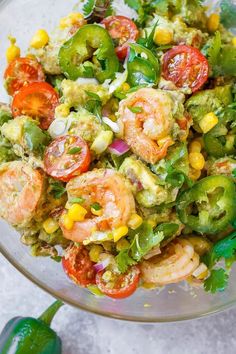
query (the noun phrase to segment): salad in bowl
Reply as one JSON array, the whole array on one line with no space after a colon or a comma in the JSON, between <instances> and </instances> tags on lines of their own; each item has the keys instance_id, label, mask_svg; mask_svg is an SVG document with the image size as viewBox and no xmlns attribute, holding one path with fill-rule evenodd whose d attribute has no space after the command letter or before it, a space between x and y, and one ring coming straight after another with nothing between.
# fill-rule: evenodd
<instances>
[{"instance_id":1,"label":"salad in bowl","mask_svg":"<svg viewBox=\"0 0 236 354\"><path fill-rule=\"evenodd\" d=\"M213 293L224 290L227 286L231 266L236 259L236 191L235 187L236 171L236 39L228 29L232 24L224 12L229 10L222 1L222 18L218 11L209 14L199 0L123 1L87 1L79 2L79 9L62 18L56 29L50 34L44 29L39 29L33 36L26 53L22 53L15 38L9 36L10 44L5 55L8 62L4 75L4 85L9 97L9 103L0 104L0 216L20 233L22 243L29 246L32 256L51 257L52 261L61 262L63 269L72 281L97 295L105 295L115 299L130 297L139 287L150 289L185 281Z\"/></svg>"}]
</instances>

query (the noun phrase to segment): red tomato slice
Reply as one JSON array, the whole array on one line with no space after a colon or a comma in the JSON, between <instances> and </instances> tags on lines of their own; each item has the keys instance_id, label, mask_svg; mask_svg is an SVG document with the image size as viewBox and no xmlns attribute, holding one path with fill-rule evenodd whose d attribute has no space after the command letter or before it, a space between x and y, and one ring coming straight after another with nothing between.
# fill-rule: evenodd
<instances>
[{"instance_id":1,"label":"red tomato slice","mask_svg":"<svg viewBox=\"0 0 236 354\"><path fill-rule=\"evenodd\" d=\"M41 64L35 60L28 58L17 58L11 62L7 68L4 74L4 79L6 80L5 84L7 91L9 95L13 95L23 87L23 86L32 82L38 82L45 81L45 76Z\"/></svg>"},{"instance_id":2,"label":"red tomato slice","mask_svg":"<svg viewBox=\"0 0 236 354\"><path fill-rule=\"evenodd\" d=\"M46 173L56 179L66 182L75 177L88 170L90 162L90 151L86 142L82 138L75 136L66 135L55 139L47 148L45 153L44 162Z\"/></svg>"},{"instance_id":3,"label":"red tomato slice","mask_svg":"<svg viewBox=\"0 0 236 354\"><path fill-rule=\"evenodd\" d=\"M85 247L81 246L77 246L73 245L73 246L66 250L66 254L62 259L62 265L65 272L75 283L81 286L85 287L92 284L95 284L95 279L96 273L94 267L93 268L94 263L90 260L88 251Z\"/></svg>"},{"instance_id":4,"label":"red tomato slice","mask_svg":"<svg viewBox=\"0 0 236 354\"><path fill-rule=\"evenodd\" d=\"M54 118L55 109L59 102L59 98L58 94L51 85L45 82L35 82L21 88L14 96L12 103L12 112L14 117L21 115L27 115L35 119L39 119L41 128L47 130Z\"/></svg>"},{"instance_id":5,"label":"red tomato slice","mask_svg":"<svg viewBox=\"0 0 236 354\"><path fill-rule=\"evenodd\" d=\"M163 77L167 80L174 82L177 87L182 88L190 88L194 92L200 89L207 80L209 73L209 67L207 59L203 55L198 49L190 46L184 45L180 45L174 47L165 53L163 60Z\"/></svg>"},{"instance_id":6,"label":"red tomato slice","mask_svg":"<svg viewBox=\"0 0 236 354\"><path fill-rule=\"evenodd\" d=\"M140 274L140 271L138 267L134 266L130 268L130 269L126 274L116 275L118 276L114 275L115 279L112 279L112 282L114 282L114 286L109 288L108 284L110 284L104 281L102 277L105 271L105 270L98 273L97 272L96 279L96 283L100 291L109 297L116 299L120 299L128 297L132 295L136 290L138 286Z\"/></svg>"},{"instance_id":7,"label":"red tomato slice","mask_svg":"<svg viewBox=\"0 0 236 354\"><path fill-rule=\"evenodd\" d=\"M128 50L128 43L130 42L134 42L137 40L139 33L138 29L134 22L128 18L124 16L110 16L106 18L100 23L104 24L110 35L114 40L118 40L118 45L116 48L116 53L119 59L122 60L127 56Z\"/></svg>"}]
</instances>

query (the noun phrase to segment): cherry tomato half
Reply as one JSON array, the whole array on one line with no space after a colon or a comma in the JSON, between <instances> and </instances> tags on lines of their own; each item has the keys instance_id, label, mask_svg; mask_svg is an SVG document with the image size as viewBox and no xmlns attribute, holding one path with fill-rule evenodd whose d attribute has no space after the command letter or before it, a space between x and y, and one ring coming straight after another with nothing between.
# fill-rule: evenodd
<instances>
[{"instance_id":1,"label":"cherry tomato half","mask_svg":"<svg viewBox=\"0 0 236 354\"><path fill-rule=\"evenodd\" d=\"M119 59L122 60L127 56L128 50L128 43L130 42L134 42L137 40L139 33L138 29L134 22L128 18L124 16L109 16L102 21L102 24L104 24L112 39L118 41L118 44L116 48L116 53Z\"/></svg>"},{"instance_id":2,"label":"cherry tomato half","mask_svg":"<svg viewBox=\"0 0 236 354\"><path fill-rule=\"evenodd\" d=\"M56 179L66 182L75 177L88 170L90 162L90 151L86 142L82 138L75 136L66 135L55 139L47 148L45 153L44 162L46 173Z\"/></svg>"},{"instance_id":3,"label":"cherry tomato half","mask_svg":"<svg viewBox=\"0 0 236 354\"><path fill-rule=\"evenodd\" d=\"M35 82L22 87L14 96L12 103L12 112L14 117L21 115L27 115L40 121L40 127L45 130L49 128L50 125L54 118L55 109L59 102L59 98L58 94L51 85L45 82Z\"/></svg>"},{"instance_id":4,"label":"cherry tomato half","mask_svg":"<svg viewBox=\"0 0 236 354\"><path fill-rule=\"evenodd\" d=\"M36 60L28 58L17 58L11 62L8 66L4 74L5 84L7 91L9 95L14 95L18 91L25 85L34 82L38 82L45 81L45 76L41 64Z\"/></svg>"},{"instance_id":5,"label":"cherry tomato half","mask_svg":"<svg viewBox=\"0 0 236 354\"><path fill-rule=\"evenodd\" d=\"M190 46L184 45L180 45L174 47L165 53L163 60L163 75L165 79L174 82L177 87L182 88L190 88L194 92L200 89L207 80L209 73L209 67L207 59L203 55L198 49Z\"/></svg>"},{"instance_id":6,"label":"cherry tomato half","mask_svg":"<svg viewBox=\"0 0 236 354\"><path fill-rule=\"evenodd\" d=\"M94 263L90 260L88 251L85 247L81 246L77 246L73 245L73 246L66 250L66 254L62 259L62 265L65 272L75 283L81 286L85 287L92 284L95 284L95 279L96 273L94 267L93 268Z\"/></svg>"},{"instance_id":7,"label":"cherry tomato half","mask_svg":"<svg viewBox=\"0 0 236 354\"><path fill-rule=\"evenodd\" d=\"M105 271L105 270L98 273L97 272L96 279L96 284L101 292L109 297L116 299L120 299L128 297L132 295L136 290L138 286L140 274L140 271L138 267L134 266L130 268L130 269L126 274L114 275L113 274L114 278L111 282L115 284L111 287L109 286L110 284L105 282L103 279L103 275Z\"/></svg>"}]
</instances>

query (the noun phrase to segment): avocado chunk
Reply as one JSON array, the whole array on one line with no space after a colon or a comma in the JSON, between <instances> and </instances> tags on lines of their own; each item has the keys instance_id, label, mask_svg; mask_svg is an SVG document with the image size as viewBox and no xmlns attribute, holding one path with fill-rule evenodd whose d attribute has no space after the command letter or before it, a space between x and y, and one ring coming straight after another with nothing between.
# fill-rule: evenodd
<instances>
[{"instance_id":1,"label":"avocado chunk","mask_svg":"<svg viewBox=\"0 0 236 354\"><path fill-rule=\"evenodd\" d=\"M212 89L201 91L193 95L186 103L186 109L190 114L193 120L194 124L194 129L199 132L201 132L201 129L199 125L200 122L206 114L210 113L215 111L221 107L225 107L230 104L233 100L231 89L231 85L227 85L225 86L220 86Z\"/></svg>"},{"instance_id":2,"label":"avocado chunk","mask_svg":"<svg viewBox=\"0 0 236 354\"><path fill-rule=\"evenodd\" d=\"M122 164L120 168L120 172L126 176L132 183L134 187L135 198L139 204L147 208L162 204L167 201L168 197L168 192L163 185L163 181L159 177L152 173L146 165L135 157L131 156L126 158Z\"/></svg>"},{"instance_id":3,"label":"avocado chunk","mask_svg":"<svg viewBox=\"0 0 236 354\"><path fill-rule=\"evenodd\" d=\"M89 99L88 92L96 94L100 99L102 103L102 105L106 104L110 98L110 95L107 89L101 85L92 83L81 84L75 81L67 80L63 80L61 84L61 88L63 97L65 103L71 107L72 107L76 108L80 106L84 106L88 99Z\"/></svg>"}]
</instances>

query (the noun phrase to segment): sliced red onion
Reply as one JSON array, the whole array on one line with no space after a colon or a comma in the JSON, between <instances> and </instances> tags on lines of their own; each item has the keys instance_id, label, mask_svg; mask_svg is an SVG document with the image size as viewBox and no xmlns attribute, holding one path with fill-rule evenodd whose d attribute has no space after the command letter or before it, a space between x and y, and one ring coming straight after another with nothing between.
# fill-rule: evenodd
<instances>
[{"instance_id":1,"label":"sliced red onion","mask_svg":"<svg viewBox=\"0 0 236 354\"><path fill-rule=\"evenodd\" d=\"M109 257L105 259L101 262L94 265L94 268L96 272L99 272L103 270L110 264L110 260Z\"/></svg>"},{"instance_id":2,"label":"sliced red onion","mask_svg":"<svg viewBox=\"0 0 236 354\"><path fill-rule=\"evenodd\" d=\"M120 156L124 154L130 150L130 148L123 140L119 139L115 139L111 145L109 146L108 150L113 154Z\"/></svg>"}]
</instances>

